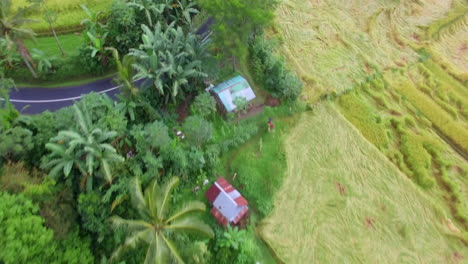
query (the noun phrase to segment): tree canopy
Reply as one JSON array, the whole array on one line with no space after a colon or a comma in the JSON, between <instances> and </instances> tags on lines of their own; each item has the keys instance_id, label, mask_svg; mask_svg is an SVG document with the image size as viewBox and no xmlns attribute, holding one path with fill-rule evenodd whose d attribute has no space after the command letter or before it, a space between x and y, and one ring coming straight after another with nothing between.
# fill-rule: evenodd
<instances>
[{"instance_id":1,"label":"tree canopy","mask_svg":"<svg viewBox=\"0 0 468 264\"><path fill-rule=\"evenodd\" d=\"M250 36L258 30L272 22L274 15L274 10L276 6L277 0L198 0L199 4L215 19L214 30L214 41L216 47L222 49L227 56L243 57L247 51L247 43Z\"/></svg>"}]
</instances>

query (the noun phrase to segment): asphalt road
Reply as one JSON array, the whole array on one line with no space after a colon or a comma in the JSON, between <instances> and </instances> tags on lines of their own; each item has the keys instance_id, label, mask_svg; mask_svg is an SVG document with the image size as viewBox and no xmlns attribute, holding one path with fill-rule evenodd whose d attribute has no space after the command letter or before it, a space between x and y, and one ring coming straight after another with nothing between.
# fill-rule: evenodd
<instances>
[{"instance_id":1,"label":"asphalt road","mask_svg":"<svg viewBox=\"0 0 468 264\"><path fill-rule=\"evenodd\" d=\"M41 87L27 88L18 87L10 92L10 100L15 106L17 110L24 114L38 114L48 110L49 111L54 111L71 105L76 101L80 100L82 96L93 92L101 94L104 93L113 98L118 94L120 87L115 84L112 77L109 78L77 86L73 86L56 88L45 88ZM211 26L214 22L213 18L210 18L195 32L202 37L202 41L206 41L209 37L211 33L210 30ZM136 81L140 86L143 81Z\"/></svg>"}]
</instances>

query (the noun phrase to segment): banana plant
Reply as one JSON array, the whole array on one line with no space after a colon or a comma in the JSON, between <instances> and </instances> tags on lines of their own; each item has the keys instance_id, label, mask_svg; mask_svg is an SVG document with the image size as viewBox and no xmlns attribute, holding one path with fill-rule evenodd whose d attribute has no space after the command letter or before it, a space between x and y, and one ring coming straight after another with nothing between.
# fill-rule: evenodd
<instances>
[{"instance_id":1,"label":"banana plant","mask_svg":"<svg viewBox=\"0 0 468 264\"><path fill-rule=\"evenodd\" d=\"M72 107L75 111L75 117L78 124L78 129L74 130L60 131L56 137L52 138L46 146L51 152L46 158L43 164L43 168L50 169L49 176L57 178L63 175L67 178L74 167L80 172L82 179L81 187L86 186L86 191L91 191L93 187L93 182L96 175L103 178L107 184L112 184L114 175L112 175L111 164L116 163L123 162L124 158L119 155L113 146L109 144L118 134L114 131L105 131L91 123L91 119L85 106L83 112L76 104Z\"/></svg>"}]
</instances>

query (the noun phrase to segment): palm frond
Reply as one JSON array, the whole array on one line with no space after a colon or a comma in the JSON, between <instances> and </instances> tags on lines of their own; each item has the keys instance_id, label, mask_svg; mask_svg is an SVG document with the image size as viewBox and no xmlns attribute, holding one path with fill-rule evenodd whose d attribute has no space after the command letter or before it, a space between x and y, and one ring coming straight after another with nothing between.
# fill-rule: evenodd
<instances>
[{"instance_id":1,"label":"palm frond","mask_svg":"<svg viewBox=\"0 0 468 264\"><path fill-rule=\"evenodd\" d=\"M172 216L166 220L166 223L170 223L170 222L179 218L185 216L190 213L195 212L204 212L206 209L206 205L203 203L199 201L192 201L184 206L183 208L179 210Z\"/></svg>"},{"instance_id":2,"label":"palm frond","mask_svg":"<svg viewBox=\"0 0 468 264\"><path fill-rule=\"evenodd\" d=\"M179 263L184 263L184 262L179 254L177 249L171 241L163 235L161 235L162 238L169 249L171 254L175 260Z\"/></svg>"},{"instance_id":3,"label":"palm frond","mask_svg":"<svg viewBox=\"0 0 468 264\"><path fill-rule=\"evenodd\" d=\"M173 177L163 186L161 195L162 193L161 199L158 205L158 217L161 221L162 220L167 209L167 205L169 201L171 193L172 193L179 183L179 179L177 177Z\"/></svg>"},{"instance_id":4,"label":"palm frond","mask_svg":"<svg viewBox=\"0 0 468 264\"><path fill-rule=\"evenodd\" d=\"M214 236L213 230L206 224L195 218L189 217L187 217L182 219L174 221L169 225L165 227L168 230L174 229L172 230L182 230L186 231L199 233L207 236L211 238L215 237Z\"/></svg>"}]
</instances>

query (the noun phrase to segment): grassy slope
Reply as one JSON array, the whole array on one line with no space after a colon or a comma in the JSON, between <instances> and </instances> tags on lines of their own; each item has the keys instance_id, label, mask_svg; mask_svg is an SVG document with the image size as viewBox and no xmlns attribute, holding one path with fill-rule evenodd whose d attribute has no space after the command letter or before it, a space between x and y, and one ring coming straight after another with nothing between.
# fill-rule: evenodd
<instances>
[{"instance_id":1,"label":"grassy slope","mask_svg":"<svg viewBox=\"0 0 468 264\"><path fill-rule=\"evenodd\" d=\"M312 114L305 114L290 134L286 144L288 175L276 199L276 206L272 215L263 222L262 235L285 263L450 263L454 261L453 255L464 250L460 242L451 236L449 230L444 226L445 216L429 200L374 147L370 144L332 107L327 105L317 107ZM340 185L343 189L340 195Z\"/></svg>"},{"instance_id":2,"label":"grassy slope","mask_svg":"<svg viewBox=\"0 0 468 264\"><path fill-rule=\"evenodd\" d=\"M56 42L54 37L41 37L36 39L36 41L30 40L26 41L26 44L29 49L35 48L44 51L47 55L52 56L57 56L57 57L61 56L60 50ZM83 38L81 34L68 34L66 35L62 35L58 36L60 42L66 54L69 56L77 55L79 49L83 42Z\"/></svg>"},{"instance_id":3,"label":"grassy slope","mask_svg":"<svg viewBox=\"0 0 468 264\"><path fill-rule=\"evenodd\" d=\"M91 11L96 12L101 11L105 13L110 7L112 3L112 0L46 0L45 8L58 12L58 19L54 26L58 32L62 31L67 32L82 28L80 24L83 19L87 18L85 11L80 7L80 3L86 5ZM37 33L50 33L49 25L43 20L42 10L39 10L29 16L29 17L38 21L37 23L33 23L30 27ZM13 7L16 8L29 5L26 0L13 0Z\"/></svg>"}]
</instances>

